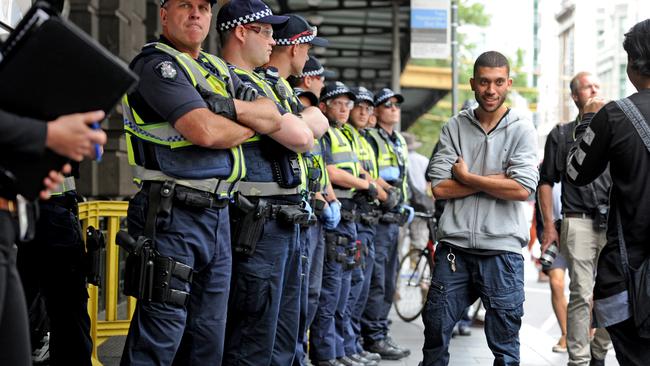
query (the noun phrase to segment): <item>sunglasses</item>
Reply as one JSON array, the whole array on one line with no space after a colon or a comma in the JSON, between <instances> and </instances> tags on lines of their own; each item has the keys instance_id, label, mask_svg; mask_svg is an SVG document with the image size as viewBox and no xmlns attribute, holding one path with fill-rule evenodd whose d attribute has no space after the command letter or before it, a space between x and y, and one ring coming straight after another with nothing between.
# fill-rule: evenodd
<instances>
[{"instance_id":1,"label":"sunglasses","mask_svg":"<svg viewBox=\"0 0 650 366\"><path fill-rule=\"evenodd\" d=\"M366 110L368 114L372 114L374 111L374 107L372 106L370 106L365 103L356 103L355 106L355 108L365 109Z\"/></svg>"},{"instance_id":2,"label":"sunglasses","mask_svg":"<svg viewBox=\"0 0 650 366\"><path fill-rule=\"evenodd\" d=\"M348 109L352 109L354 106L354 101L350 100L349 101L335 100L330 99L326 101L326 105L329 107L336 108L346 107Z\"/></svg>"},{"instance_id":3,"label":"sunglasses","mask_svg":"<svg viewBox=\"0 0 650 366\"><path fill-rule=\"evenodd\" d=\"M385 103L380 104L386 108L391 109L389 108L395 107L399 109L401 107L401 103L397 102L386 101Z\"/></svg>"},{"instance_id":4,"label":"sunglasses","mask_svg":"<svg viewBox=\"0 0 650 366\"><path fill-rule=\"evenodd\" d=\"M241 26L245 28L245 29L253 31L259 34L263 37L267 39L269 39L273 38L273 34L274 34L273 28L262 28L261 26L257 26L246 24Z\"/></svg>"}]
</instances>

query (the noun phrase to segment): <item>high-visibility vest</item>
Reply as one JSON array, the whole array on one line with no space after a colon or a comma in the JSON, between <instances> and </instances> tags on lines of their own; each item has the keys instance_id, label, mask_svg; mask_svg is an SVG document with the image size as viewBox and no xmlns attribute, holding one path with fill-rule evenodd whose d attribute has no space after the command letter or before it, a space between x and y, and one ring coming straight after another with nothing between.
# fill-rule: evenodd
<instances>
[{"instance_id":1,"label":"high-visibility vest","mask_svg":"<svg viewBox=\"0 0 650 366\"><path fill-rule=\"evenodd\" d=\"M349 131L345 131L347 125L339 128L332 126L329 128L327 132L330 137L331 143L330 145L331 149L332 161L334 166L347 172L356 177L360 176L359 163L357 155L357 150L358 142L354 140L354 135L350 134ZM352 198L354 188L334 188L335 193L338 198Z\"/></svg>"},{"instance_id":2,"label":"high-visibility vest","mask_svg":"<svg viewBox=\"0 0 650 366\"><path fill-rule=\"evenodd\" d=\"M388 182L401 189L404 202L408 201L407 177L408 161L408 154L407 145L402 135L398 132L394 131L397 137L397 143L393 143L387 132L380 127L376 127L368 130L368 136L374 140L378 148L377 159L378 170L380 176L382 170L391 167L397 167L400 171L400 175L397 182Z\"/></svg>"},{"instance_id":3,"label":"high-visibility vest","mask_svg":"<svg viewBox=\"0 0 650 366\"><path fill-rule=\"evenodd\" d=\"M306 171L301 154L297 154L297 158L300 166L300 184L294 188L282 188L275 182L260 182L252 181L240 182L239 186L240 192L249 195L261 196L305 194L307 190L307 182ZM249 80L257 85L266 97L270 98L279 104L284 106L283 102L276 94L272 87L267 83L266 79L257 73L245 70L231 64L230 68L244 80ZM262 138L268 138L257 134L249 139L243 144L243 149L260 149L261 142ZM290 151L276 142L272 142L280 149ZM255 162L255 165L266 164L265 162ZM269 170L272 169L269 165Z\"/></svg>"},{"instance_id":4,"label":"high-visibility vest","mask_svg":"<svg viewBox=\"0 0 650 366\"><path fill-rule=\"evenodd\" d=\"M202 148L194 145L178 132L169 121L148 121L141 118L141 114L132 107L130 96L126 94L122 101L122 105L129 163L134 167L134 176L136 181L155 180L174 180L178 183L202 190L206 190L224 197L230 196L236 188L236 184L246 173L241 146L221 150ZM154 42L144 46L141 54L137 58L157 52L165 53L173 58L183 71L193 86L200 86L219 95L230 97L234 94L226 63L215 56L202 52L200 56L218 71L219 75L214 75L188 54L179 51L170 46L160 42ZM144 149L151 149L164 155L164 159L176 161L176 166L184 165L196 168L190 176L185 176L181 173L170 173L166 166L172 165L168 161L146 162ZM215 171L219 171L218 176L213 176ZM151 164L160 165L152 168Z\"/></svg>"}]
</instances>

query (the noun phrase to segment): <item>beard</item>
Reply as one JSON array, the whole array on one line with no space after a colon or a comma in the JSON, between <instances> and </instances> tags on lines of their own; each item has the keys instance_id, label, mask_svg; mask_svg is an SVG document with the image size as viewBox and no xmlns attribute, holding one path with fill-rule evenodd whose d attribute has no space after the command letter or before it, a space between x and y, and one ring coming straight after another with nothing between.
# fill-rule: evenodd
<instances>
[{"instance_id":1,"label":"beard","mask_svg":"<svg viewBox=\"0 0 650 366\"><path fill-rule=\"evenodd\" d=\"M491 106L487 106L487 104L484 100L482 96L477 92L475 92L475 98L480 108L484 110L486 112L493 112L497 110L502 106L506 99L506 96L499 96L497 101L496 104L495 104Z\"/></svg>"}]
</instances>

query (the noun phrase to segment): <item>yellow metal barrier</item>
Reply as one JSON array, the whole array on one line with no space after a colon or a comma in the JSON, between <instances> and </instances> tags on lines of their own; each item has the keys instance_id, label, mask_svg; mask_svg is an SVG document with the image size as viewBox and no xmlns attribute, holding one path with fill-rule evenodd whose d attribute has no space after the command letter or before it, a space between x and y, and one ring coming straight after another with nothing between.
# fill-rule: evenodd
<instances>
[{"instance_id":1,"label":"yellow metal barrier","mask_svg":"<svg viewBox=\"0 0 650 366\"><path fill-rule=\"evenodd\" d=\"M106 245L104 288L103 289L105 301L105 315L103 319L99 319L99 289L95 286L89 285L88 290L89 294L88 309L91 321L91 335L93 342L93 365L101 365L97 357L97 347L107 340L110 336L126 335L135 309L136 301L133 297L127 297L126 312L126 319L118 319L119 273L119 248L115 242L116 235L120 228L120 220L127 215L128 202L122 201L91 201L79 203L79 218L82 224L84 235L87 227L92 226L99 230L101 217L106 219L105 231Z\"/></svg>"}]
</instances>

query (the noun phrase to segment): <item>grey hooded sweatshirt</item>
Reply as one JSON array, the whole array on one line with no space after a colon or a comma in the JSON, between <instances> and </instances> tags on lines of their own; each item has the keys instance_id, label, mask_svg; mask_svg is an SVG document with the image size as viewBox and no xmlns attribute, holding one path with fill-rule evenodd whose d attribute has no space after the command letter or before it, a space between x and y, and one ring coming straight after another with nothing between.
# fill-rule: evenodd
<instances>
[{"instance_id":1,"label":"grey hooded sweatshirt","mask_svg":"<svg viewBox=\"0 0 650 366\"><path fill-rule=\"evenodd\" d=\"M494 130L486 134L471 110L463 110L443 127L440 136L440 150L432 157L426 174L434 187L446 180L452 179L452 166L460 155L464 158L470 172L482 176L503 174L516 181L533 194L538 183L537 133L531 121L519 116L516 111L510 110L503 118ZM438 226L438 240L462 248L477 250L500 250L521 253L521 248L527 244L529 239L529 223L524 214L525 203L520 201L509 201L496 198L484 192L480 192L466 197L448 200Z\"/></svg>"}]
</instances>

